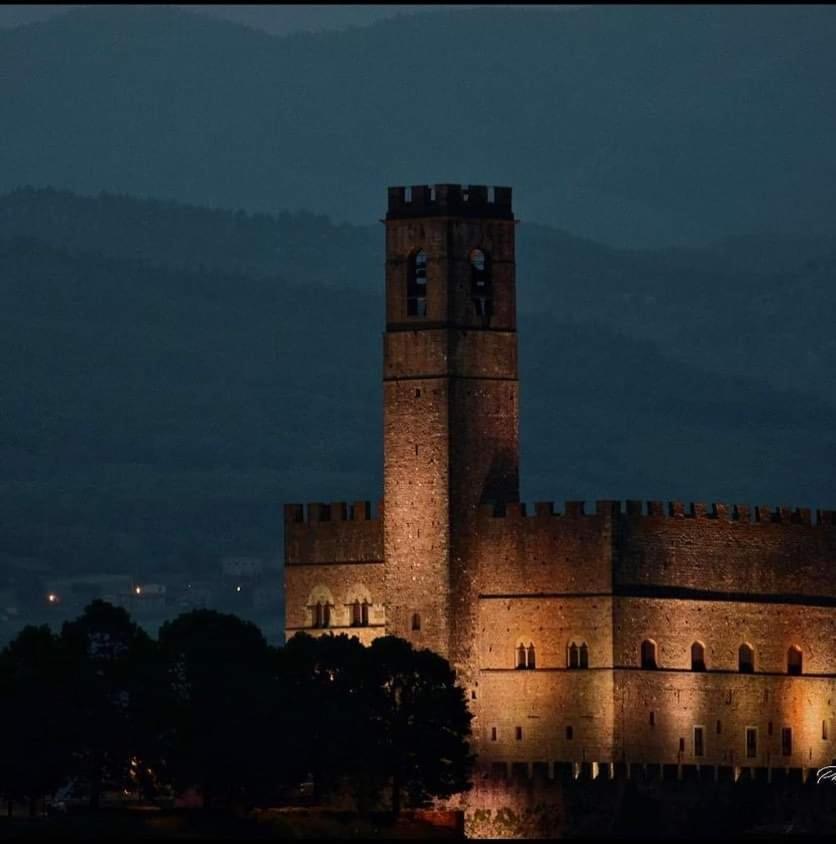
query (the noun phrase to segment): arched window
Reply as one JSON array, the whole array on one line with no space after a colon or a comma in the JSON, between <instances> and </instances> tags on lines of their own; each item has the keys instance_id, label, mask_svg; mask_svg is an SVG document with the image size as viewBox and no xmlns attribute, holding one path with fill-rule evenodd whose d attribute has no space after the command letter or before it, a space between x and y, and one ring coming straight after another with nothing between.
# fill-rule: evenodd
<instances>
[{"instance_id":1,"label":"arched window","mask_svg":"<svg viewBox=\"0 0 836 844\"><path fill-rule=\"evenodd\" d=\"M324 584L320 583L315 586L308 595L308 599L306 603L307 608L310 612L310 623L313 628L322 628L330 626L331 622L331 612L334 606L334 601L333 596L330 591ZM348 607L349 613L348 618L351 619L351 608L349 603Z\"/></svg>"},{"instance_id":2,"label":"arched window","mask_svg":"<svg viewBox=\"0 0 836 844\"><path fill-rule=\"evenodd\" d=\"M533 643L529 642L527 646L524 641L520 641L515 649L515 667L518 669L533 669L536 667L535 658L535 649Z\"/></svg>"},{"instance_id":3,"label":"arched window","mask_svg":"<svg viewBox=\"0 0 836 844\"><path fill-rule=\"evenodd\" d=\"M801 649L797 646L793 645L788 649L787 658L787 673L791 675L802 675L802 662L803 658Z\"/></svg>"},{"instance_id":4,"label":"arched window","mask_svg":"<svg viewBox=\"0 0 836 844\"><path fill-rule=\"evenodd\" d=\"M694 642L691 647L691 670L702 672L706 670L705 659L705 650L704 645L700 642Z\"/></svg>"},{"instance_id":5,"label":"arched window","mask_svg":"<svg viewBox=\"0 0 836 844\"><path fill-rule=\"evenodd\" d=\"M568 668L575 669L580 667L579 649L576 643L573 640L568 647Z\"/></svg>"},{"instance_id":6,"label":"arched window","mask_svg":"<svg viewBox=\"0 0 836 844\"><path fill-rule=\"evenodd\" d=\"M361 582L357 582L350 585L346 592L346 616L348 624L352 627L364 627L369 625L370 621L370 608L372 604L371 596L369 591L365 584Z\"/></svg>"},{"instance_id":7,"label":"arched window","mask_svg":"<svg viewBox=\"0 0 836 844\"><path fill-rule=\"evenodd\" d=\"M425 317L427 313L426 297L427 293L427 258L424 250L420 250L410 257L408 266L407 289L407 316Z\"/></svg>"},{"instance_id":8,"label":"arched window","mask_svg":"<svg viewBox=\"0 0 836 844\"><path fill-rule=\"evenodd\" d=\"M319 628L325 628L330 626L331 616L330 612L331 608L330 604L318 601L314 608L314 627Z\"/></svg>"},{"instance_id":9,"label":"arched window","mask_svg":"<svg viewBox=\"0 0 836 844\"><path fill-rule=\"evenodd\" d=\"M413 613L411 621L411 629L414 631L421 631L421 618L419 613Z\"/></svg>"},{"instance_id":10,"label":"arched window","mask_svg":"<svg viewBox=\"0 0 836 844\"><path fill-rule=\"evenodd\" d=\"M644 669L657 669L657 648L656 643L652 640L644 640L641 645L641 667Z\"/></svg>"},{"instance_id":11,"label":"arched window","mask_svg":"<svg viewBox=\"0 0 836 844\"><path fill-rule=\"evenodd\" d=\"M585 641L579 645L573 641L568 645L567 656L567 666L571 669L585 669L589 667L589 649Z\"/></svg>"},{"instance_id":12,"label":"arched window","mask_svg":"<svg viewBox=\"0 0 836 844\"><path fill-rule=\"evenodd\" d=\"M747 643L742 643L739 649L739 673L754 673L754 651L751 645Z\"/></svg>"},{"instance_id":13,"label":"arched window","mask_svg":"<svg viewBox=\"0 0 836 844\"><path fill-rule=\"evenodd\" d=\"M492 315L492 283L488 255L480 249L475 249L470 253L471 275L471 293L474 306L477 316L488 318Z\"/></svg>"}]
</instances>

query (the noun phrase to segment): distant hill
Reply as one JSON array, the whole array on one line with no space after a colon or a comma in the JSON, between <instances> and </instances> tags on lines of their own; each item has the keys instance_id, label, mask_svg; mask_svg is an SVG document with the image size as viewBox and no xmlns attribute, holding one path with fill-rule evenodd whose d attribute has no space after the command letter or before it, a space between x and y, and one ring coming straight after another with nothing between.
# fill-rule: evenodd
<instances>
[{"instance_id":1,"label":"distant hill","mask_svg":"<svg viewBox=\"0 0 836 844\"><path fill-rule=\"evenodd\" d=\"M381 292L291 282L279 276L174 268L141 260L61 250L34 239L18 238L0 242L0 514L0 554L45 560L66 571L202 566L226 553L280 551L282 501L378 498L381 492L380 334L383 328ZM836 501L836 481L826 458L836 445L836 410L822 400L797 392L780 392L756 381L705 371L667 357L650 343L624 337L603 324L570 322L528 312L520 316L523 488L526 499L676 497L833 506Z\"/></svg>"},{"instance_id":2,"label":"distant hill","mask_svg":"<svg viewBox=\"0 0 836 844\"><path fill-rule=\"evenodd\" d=\"M836 372L827 362L836 359L836 299L831 292L836 281L836 236L795 238L766 235L724 240L709 249L627 250L614 248L550 228L524 222L518 229L518 295L521 312L550 314L560 322L598 322L635 339L653 341L669 357L705 370L763 380L777 388L807 391L836 404ZM0 196L0 238L32 237L71 253L97 252L117 259L135 258L153 266L287 279L298 284L362 290L378 295L382 287L383 226L334 225L328 218L304 213L272 215L251 214L114 195L83 197L65 191L24 189Z\"/></svg>"},{"instance_id":3,"label":"distant hill","mask_svg":"<svg viewBox=\"0 0 836 844\"><path fill-rule=\"evenodd\" d=\"M572 10L497 8L441 10L339 32L278 37L171 7L86 7L38 24L0 32L0 190L28 183L91 192L105 190L259 211L307 210L366 225L381 215L381 186L430 180L512 184L520 217L621 246L687 245L766 230L793 235L832 233L836 222L834 81L836 77L836 9L830 6L586 6Z\"/></svg>"}]
</instances>

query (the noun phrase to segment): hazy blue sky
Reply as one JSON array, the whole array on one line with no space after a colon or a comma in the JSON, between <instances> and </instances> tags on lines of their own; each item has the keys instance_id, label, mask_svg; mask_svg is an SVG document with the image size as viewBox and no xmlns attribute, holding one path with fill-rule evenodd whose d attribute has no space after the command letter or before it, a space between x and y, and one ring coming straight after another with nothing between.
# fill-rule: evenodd
<instances>
[{"instance_id":1,"label":"hazy blue sky","mask_svg":"<svg viewBox=\"0 0 836 844\"><path fill-rule=\"evenodd\" d=\"M262 29L275 34L283 34L302 30L337 29L355 25L366 25L385 18L407 13L417 13L447 8L441 5L236 5L222 5L195 4L185 7ZM45 19L75 7L71 5L0 4L0 27L12 27Z\"/></svg>"}]
</instances>

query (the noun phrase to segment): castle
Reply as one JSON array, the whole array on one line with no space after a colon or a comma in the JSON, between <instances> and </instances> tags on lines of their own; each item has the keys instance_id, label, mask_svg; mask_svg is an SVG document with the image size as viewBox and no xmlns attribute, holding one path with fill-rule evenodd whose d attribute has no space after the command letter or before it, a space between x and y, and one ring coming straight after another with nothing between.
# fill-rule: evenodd
<instances>
[{"instance_id":1,"label":"castle","mask_svg":"<svg viewBox=\"0 0 836 844\"><path fill-rule=\"evenodd\" d=\"M700 776L770 778L792 772L805 779L811 770L833 763L836 701L836 519L833 512L759 506L643 501L524 505L519 501L517 352L515 298L515 221L509 188L443 185L389 188L386 221L386 328L384 336L384 497L376 516L369 502L285 505L286 634L348 632L366 642L386 632L439 652L453 663L474 715L473 740L481 772L494 775L614 777L617 771L702 772Z\"/></svg>"}]
</instances>

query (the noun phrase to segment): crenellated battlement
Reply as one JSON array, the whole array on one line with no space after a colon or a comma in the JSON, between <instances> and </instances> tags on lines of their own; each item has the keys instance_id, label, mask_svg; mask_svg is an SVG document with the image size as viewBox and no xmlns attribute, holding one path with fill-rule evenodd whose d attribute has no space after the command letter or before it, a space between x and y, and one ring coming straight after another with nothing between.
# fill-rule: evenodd
<instances>
[{"instance_id":1,"label":"crenellated battlement","mask_svg":"<svg viewBox=\"0 0 836 844\"><path fill-rule=\"evenodd\" d=\"M383 502L378 503L377 514L374 513L373 503L369 501L358 501L356 502L337 502L329 503L313 502L305 504L297 503L284 504L284 524L315 524L329 522L340 522L351 521L355 522L378 521L382 518Z\"/></svg>"},{"instance_id":2,"label":"crenellated battlement","mask_svg":"<svg viewBox=\"0 0 836 844\"><path fill-rule=\"evenodd\" d=\"M554 502L535 502L530 513L525 502L488 503L481 506L480 511L484 516L512 520L545 518L549 517L576 518L605 515L626 517L631 519L643 518L701 519L748 523L772 524L777 523L797 525L836 527L836 511L819 509L814 512L809 508L760 505L752 507L744 504L709 503L697 502L628 500L624 502L609 500L597 500L591 508L586 501L570 500L564 503L561 513Z\"/></svg>"},{"instance_id":3,"label":"crenellated battlement","mask_svg":"<svg viewBox=\"0 0 836 844\"><path fill-rule=\"evenodd\" d=\"M490 217L504 219L514 219L511 204L512 192L510 187L491 187L479 185L437 184L433 185L396 186L388 188L388 201L387 220L392 219L433 216L480 217Z\"/></svg>"}]
</instances>

